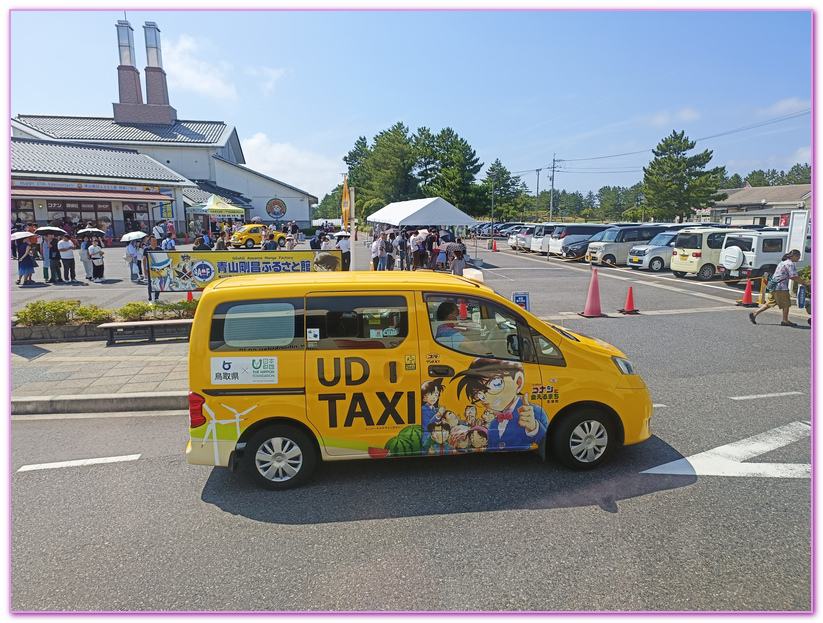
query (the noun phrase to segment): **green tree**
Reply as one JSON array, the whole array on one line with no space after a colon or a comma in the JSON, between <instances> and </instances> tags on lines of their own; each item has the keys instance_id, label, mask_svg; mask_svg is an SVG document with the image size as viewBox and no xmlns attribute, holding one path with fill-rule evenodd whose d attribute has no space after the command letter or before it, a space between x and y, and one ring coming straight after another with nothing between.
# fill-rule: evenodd
<instances>
[{"instance_id":1,"label":"green tree","mask_svg":"<svg viewBox=\"0 0 823 623\"><path fill-rule=\"evenodd\" d=\"M678 216L688 221L694 214L693 210L712 206L715 202L727 198L726 194L717 192L725 176L725 168L721 166L709 170L705 170L712 157L712 151L708 150L690 156L686 153L695 148L696 142L688 140L683 131L679 133L674 131L652 151L655 157L644 170L643 191L647 207L647 218L652 217L660 221L672 221Z\"/></svg>"},{"instance_id":2,"label":"green tree","mask_svg":"<svg viewBox=\"0 0 823 623\"><path fill-rule=\"evenodd\" d=\"M745 177L744 182L748 184L752 187L761 187L770 186L768 178L765 171L761 170L755 170L750 173Z\"/></svg>"},{"instance_id":3,"label":"green tree","mask_svg":"<svg viewBox=\"0 0 823 623\"><path fill-rule=\"evenodd\" d=\"M808 164L795 164L785 176L784 183L788 185L803 184L811 184L811 166Z\"/></svg>"},{"instance_id":4,"label":"green tree","mask_svg":"<svg viewBox=\"0 0 823 623\"><path fill-rule=\"evenodd\" d=\"M470 215L478 215L482 210L482 193L478 193L474 185L475 177L482 167L475 152L467 142L456 134L451 128L444 128L435 138L437 169L426 190L427 196L439 196Z\"/></svg>"},{"instance_id":5,"label":"green tree","mask_svg":"<svg viewBox=\"0 0 823 623\"><path fill-rule=\"evenodd\" d=\"M488 168L480 186L481 198L483 205L482 214L491 216L492 180L494 188L494 221L499 221L512 219L516 213L516 199L520 191L521 179L517 176L513 176L502 164L497 158Z\"/></svg>"},{"instance_id":6,"label":"green tree","mask_svg":"<svg viewBox=\"0 0 823 623\"><path fill-rule=\"evenodd\" d=\"M341 218L342 214L342 184L340 184L330 193L326 195L316 207L314 213L314 219L332 219Z\"/></svg>"},{"instance_id":7,"label":"green tree","mask_svg":"<svg viewBox=\"0 0 823 623\"><path fill-rule=\"evenodd\" d=\"M725 178L721 186L721 188L727 189L742 188L745 183L743 179L739 174L735 173L730 177Z\"/></svg>"}]
</instances>

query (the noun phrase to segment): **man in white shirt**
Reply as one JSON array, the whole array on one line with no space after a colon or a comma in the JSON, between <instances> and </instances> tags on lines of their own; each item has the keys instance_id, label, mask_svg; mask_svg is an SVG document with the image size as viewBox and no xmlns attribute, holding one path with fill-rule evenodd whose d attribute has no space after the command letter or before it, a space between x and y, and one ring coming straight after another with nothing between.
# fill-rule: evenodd
<instances>
[{"instance_id":1,"label":"man in white shirt","mask_svg":"<svg viewBox=\"0 0 823 623\"><path fill-rule=\"evenodd\" d=\"M351 252L350 254L351 248L348 234L341 234L338 234L337 246L342 251L342 271L350 271Z\"/></svg>"},{"instance_id":2,"label":"man in white shirt","mask_svg":"<svg viewBox=\"0 0 823 623\"><path fill-rule=\"evenodd\" d=\"M164 224L165 221L159 221L154 227L152 232L155 237L158 241L162 241L166 238L166 234Z\"/></svg>"},{"instance_id":3,"label":"man in white shirt","mask_svg":"<svg viewBox=\"0 0 823 623\"><path fill-rule=\"evenodd\" d=\"M380 242L380 236L376 235L373 242L371 246L371 254L373 270L377 272L379 260L378 253Z\"/></svg>"},{"instance_id":4,"label":"man in white shirt","mask_svg":"<svg viewBox=\"0 0 823 623\"><path fill-rule=\"evenodd\" d=\"M58 243L58 249L63 267L64 279L67 282L76 282L75 261L73 252L75 248L74 244L71 240L69 234L64 234L62 238Z\"/></svg>"}]
</instances>

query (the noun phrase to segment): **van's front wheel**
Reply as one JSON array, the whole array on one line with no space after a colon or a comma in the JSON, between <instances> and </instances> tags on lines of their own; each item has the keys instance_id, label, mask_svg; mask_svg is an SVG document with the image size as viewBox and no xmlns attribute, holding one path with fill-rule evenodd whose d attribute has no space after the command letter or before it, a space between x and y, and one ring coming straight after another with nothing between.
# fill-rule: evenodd
<instances>
[{"instance_id":1,"label":"van's front wheel","mask_svg":"<svg viewBox=\"0 0 823 623\"><path fill-rule=\"evenodd\" d=\"M247 444L244 454L244 461L246 472L256 483L268 489L279 490L296 487L305 483L311 475L316 463L316 451L314 446L304 433L289 426L272 426L257 432Z\"/></svg>"},{"instance_id":2,"label":"van's front wheel","mask_svg":"<svg viewBox=\"0 0 823 623\"><path fill-rule=\"evenodd\" d=\"M567 415L559 424L551 440L553 453L556 458L567 467L573 470L586 470L596 467L611 453L611 449L616 440L612 423L605 414L595 409L584 408Z\"/></svg>"}]
</instances>

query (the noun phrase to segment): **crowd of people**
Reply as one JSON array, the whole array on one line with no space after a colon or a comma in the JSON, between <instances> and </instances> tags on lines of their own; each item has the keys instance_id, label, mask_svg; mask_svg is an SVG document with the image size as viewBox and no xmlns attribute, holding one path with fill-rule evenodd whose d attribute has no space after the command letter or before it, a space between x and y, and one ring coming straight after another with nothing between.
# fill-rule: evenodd
<instances>
[{"instance_id":1,"label":"crowd of people","mask_svg":"<svg viewBox=\"0 0 823 623\"><path fill-rule=\"evenodd\" d=\"M396 269L413 271L426 268L430 270L447 271L461 276L466 266L466 247L459 236L451 242L439 234L437 228L433 227L428 230L384 231L375 233L371 247L372 266L375 271L390 271Z\"/></svg>"}]
</instances>

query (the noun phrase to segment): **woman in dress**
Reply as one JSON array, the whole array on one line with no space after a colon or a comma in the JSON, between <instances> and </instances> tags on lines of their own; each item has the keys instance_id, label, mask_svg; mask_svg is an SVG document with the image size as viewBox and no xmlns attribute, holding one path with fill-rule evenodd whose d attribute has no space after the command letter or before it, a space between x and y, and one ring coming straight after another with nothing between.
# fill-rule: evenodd
<instances>
[{"instance_id":1,"label":"woman in dress","mask_svg":"<svg viewBox=\"0 0 823 623\"><path fill-rule=\"evenodd\" d=\"M31 238L26 238L18 241L17 246L18 268L18 278L16 282L17 285L30 285L35 283L32 278L34 271L34 262L31 252L32 246L30 242Z\"/></svg>"}]
</instances>

